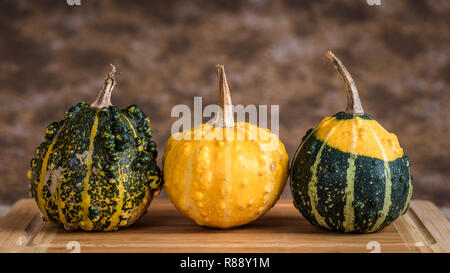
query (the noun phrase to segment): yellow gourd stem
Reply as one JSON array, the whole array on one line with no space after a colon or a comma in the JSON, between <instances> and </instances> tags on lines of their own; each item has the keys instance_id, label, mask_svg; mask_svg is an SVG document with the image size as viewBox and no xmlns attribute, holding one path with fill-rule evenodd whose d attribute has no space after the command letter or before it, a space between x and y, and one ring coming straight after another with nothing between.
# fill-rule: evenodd
<instances>
[{"instance_id":1,"label":"yellow gourd stem","mask_svg":"<svg viewBox=\"0 0 450 273\"><path fill-rule=\"evenodd\" d=\"M221 108L222 112L215 123L223 128L234 127L233 108L231 97L228 85L226 78L225 70L223 65L217 65L216 68L219 81L219 104Z\"/></svg>"},{"instance_id":2,"label":"yellow gourd stem","mask_svg":"<svg viewBox=\"0 0 450 273\"><path fill-rule=\"evenodd\" d=\"M110 72L106 75L105 79L104 84L97 97L95 101L91 103L90 107L101 108L108 107L112 105L111 102L111 94L114 87L116 83L115 81L115 77L116 69L114 65L110 64L111 68Z\"/></svg>"},{"instance_id":3,"label":"yellow gourd stem","mask_svg":"<svg viewBox=\"0 0 450 273\"><path fill-rule=\"evenodd\" d=\"M355 84L353 79L351 75L340 60L329 50L326 55L326 56L341 76L344 81L346 87L347 93L347 108L345 112L355 114L364 114L364 111L360 101L359 95Z\"/></svg>"}]
</instances>

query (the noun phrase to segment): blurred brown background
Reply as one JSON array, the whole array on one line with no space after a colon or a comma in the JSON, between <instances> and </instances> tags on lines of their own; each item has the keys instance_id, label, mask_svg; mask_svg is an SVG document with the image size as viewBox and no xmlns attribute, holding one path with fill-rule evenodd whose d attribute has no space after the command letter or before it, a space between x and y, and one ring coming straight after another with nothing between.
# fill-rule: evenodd
<instances>
[{"instance_id":1,"label":"blurred brown background","mask_svg":"<svg viewBox=\"0 0 450 273\"><path fill-rule=\"evenodd\" d=\"M412 161L414 198L430 199L440 206L446 215L450 217L449 148L450 22L450 0L412 1L381 1L381 6L370 6L364 1L295 1L250 0L246 1L81 1L81 6L68 6L65 1L32 1L2 0L0 7L0 217L15 200L28 196L28 182L25 175L35 148L42 141L46 126L53 121L60 120L71 105L81 101L90 102L95 98L111 62L120 72L113 100L114 105L121 107L137 103L151 119L160 156L174 120L170 115L171 107L177 104L193 105L193 96L203 96L204 105L215 103L218 88L215 69L217 63L225 64L234 104L280 104L280 138L285 143L289 156L293 155L307 129L318 124L322 118L345 109L346 103L343 82L323 56L331 48L345 64L355 78L365 111L373 115L386 129L396 133L402 146ZM283 198L290 198L288 186Z\"/></svg>"}]
</instances>

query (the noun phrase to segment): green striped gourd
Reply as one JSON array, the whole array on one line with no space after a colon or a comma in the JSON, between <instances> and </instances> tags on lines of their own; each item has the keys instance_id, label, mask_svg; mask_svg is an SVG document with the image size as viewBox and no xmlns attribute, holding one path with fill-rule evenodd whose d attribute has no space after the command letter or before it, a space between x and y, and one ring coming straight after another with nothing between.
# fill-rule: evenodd
<instances>
[{"instance_id":1,"label":"green striped gourd","mask_svg":"<svg viewBox=\"0 0 450 273\"><path fill-rule=\"evenodd\" d=\"M365 114L361 105L357 90L352 78L341 62L329 51L327 56L343 78L346 85L348 102L347 111L326 118L315 128L309 130L304 137L293 159L291 167L291 190L295 206L303 215L313 225L340 232L367 233L378 231L392 222L407 211L412 192L410 169L410 163L399 144L396 136L392 133L387 132L382 126L369 115Z\"/></svg>"},{"instance_id":2,"label":"green striped gourd","mask_svg":"<svg viewBox=\"0 0 450 273\"><path fill-rule=\"evenodd\" d=\"M161 173L155 161L157 155L155 142L151 141L152 131L149 126L151 122L135 104L122 111L111 104L110 97L115 84L114 74L115 70L113 65L111 72L106 76L104 85L97 98L92 104L78 103L67 112L64 120L50 124L47 129L44 142L36 149L37 157L31 160L31 168L28 172L28 177L31 181L30 191L37 203L45 221L59 224L70 230L101 231L110 231L131 225L145 212L153 197L158 194L162 186Z\"/></svg>"}]
</instances>

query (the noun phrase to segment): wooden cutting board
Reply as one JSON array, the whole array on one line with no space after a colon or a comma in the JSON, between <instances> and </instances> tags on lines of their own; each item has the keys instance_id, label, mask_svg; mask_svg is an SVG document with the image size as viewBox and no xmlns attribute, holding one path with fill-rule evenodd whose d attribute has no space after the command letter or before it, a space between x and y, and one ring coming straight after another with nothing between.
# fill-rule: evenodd
<instances>
[{"instance_id":1,"label":"wooden cutting board","mask_svg":"<svg viewBox=\"0 0 450 273\"><path fill-rule=\"evenodd\" d=\"M181 215L168 200L154 200L149 208L149 212L132 227L114 232L69 232L57 226L43 223L40 213L33 199L24 199L17 202L0 224L0 252L209 252L374 252L450 252L450 224L435 205L428 201L412 201L408 212L382 231L371 234L342 234L326 231L310 225L293 206L291 200L281 200L264 216L255 222L239 228L224 230L205 228L197 226L190 220Z\"/></svg>"}]
</instances>

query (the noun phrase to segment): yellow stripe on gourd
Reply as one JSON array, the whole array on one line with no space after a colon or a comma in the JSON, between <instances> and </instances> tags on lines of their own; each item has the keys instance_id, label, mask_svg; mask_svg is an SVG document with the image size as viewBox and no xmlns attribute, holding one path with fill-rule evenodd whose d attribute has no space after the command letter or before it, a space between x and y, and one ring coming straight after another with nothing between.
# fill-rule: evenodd
<instances>
[{"instance_id":1,"label":"yellow stripe on gourd","mask_svg":"<svg viewBox=\"0 0 450 273\"><path fill-rule=\"evenodd\" d=\"M80 222L80 226L85 230L92 230L93 226L92 222L89 218L89 208L91 203L90 200L91 199L88 191L89 187L89 182L92 171L92 158L94 147L94 142L97 132L98 123L99 115L99 111L97 111L95 115L94 122L90 134L90 142L88 150L88 157L86 163L86 174L83 180L83 187L82 198L83 202L82 217L82 222Z\"/></svg>"},{"instance_id":2,"label":"yellow stripe on gourd","mask_svg":"<svg viewBox=\"0 0 450 273\"><path fill-rule=\"evenodd\" d=\"M339 120L331 117L327 117L319 124L315 133L315 137L322 141L324 141L329 130L329 127L333 127L339 124L340 128L340 133L332 137L327 139L327 145L340 150L341 151L351 153L352 138L351 135L352 134L353 120L355 120L357 136L359 140L355 148L356 155L365 156L384 160L385 158L380 148L378 150L378 143L375 137L375 134L378 138L381 146L385 152L386 157L388 161L392 161L403 156L403 151L399 144L398 140L395 134L387 132L377 121L364 119L357 116L353 119ZM373 129L374 134L370 133Z\"/></svg>"},{"instance_id":3,"label":"yellow stripe on gourd","mask_svg":"<svg viewBox=\"0 0 450 273\"><path fill-rule=\"evenodd\" d=\"M43 216L47 219L48 217L45 206L45 201L43 196L42 195L43 189L46 183L45 178L46 178L48 161L49 156L53 147L54 143L51 143L45 156L42 164L40 179L38 185L37 192L38 200L38 204L42 213L43 213Z\"/></svg>"},{"instance_id":4,"label":"yellow stripe on gourd","mask_svg":"<svg viewBox=\"0 0 450 273\"><path fill-rule=\"evenodd\" d=\"M63 212L63 209L65 205L65 203L61 198L61 187L64 181L65 182L67 181L63 180L61 181L59 181L56 191L56 199L55 203L57 204L57 209L59 217L59 219L64 226L67 222L65 216Z\"/></svg>"},{"instance_id":5,"label":"yellow stripe on gourd","mask_svg":"<svg viewBox=\"0 0 450 273\"><path fill-rule=\"evenodd\" d=\"M115 213L112 216L110 220L110 224L106 230L107 231L111 231L117 228L119 223L120 217L122 215L123 209L124 197L125 189L123 184L123 180L124 178L121 170L119 167L118 172L119 172L118 183L118 190L119 192L117 198L117 205L115 206L117 209Z\"/></svg>"},{"instance_id":6,"label":"yellow stripe on gourd","mask_svg":"<svg viewBox=\"0 0 450 273\"><path fill-rule=\"evenodd\" d=\"M384 162L385 180L385 193L382 212L382 216L378 215L378 218L376 222L372 228L369 232L372 232L377 230L384 221L389 211L390 207L392 203L391 198L391 184L392 186L391 176L388 159L385 151L376 133L377 133L372 127L368 127L372 132L382 154L384 159L383 162Z\"/></svg>"},{"instance_id":7,"label":"yellow stripe on gourd","mask_svg":"<svg viewBox=\"0 0 450 273\"><path fill-rule=\"evenodd\" d=\"M404 206L402 210L402 214L404 214L408 208L409 203L412 196L412 192L413 188L411 184L411 176L409 173L409 177L408 184L409 184L408 195Z\"/></svg>"},{"instance_id":8,"label":"yellow stripe on gourd","mask_svg":"<svg viewBox=\"0 0 450 273\"><path fill-rule=\"evenodd\" d=\"M315 218L318 224L326 228L330 228L326 222L324 217L321 216L316 207L318 200L318 195L317 191L318 185L317 171L319 167L321 159L322 152L325 146L328 139L332 137L332 134L342 125L339 123L329 122L329 120L325 120L323 128L326 128L327 133L321 146L316 156L314 164L311 167L311 173L312 175L308 185L308 193L310 201L311 211L312 214Z\"/></svg>"},{"instance_id":9,"label":"yellow stripe on gourd","mask_svg":"<svg viewBox=\"0 0 450 273\"><path fill-rule=\"evenodd\" d=\"M296 152L293 158L295 160L297 157L299 152L302 150L303 146L311 136L313 136L315 133L319 128L319 126L315 128L314 128L310 134L303 140ZM335 118L331 117L325 117L327 118L323 119L320 125L324 126L332 120ZM291 190L293 187L293 181L292 177L293 173L291 168L291 177L290 182ZM303 205L306 206L306 205L303 201Z\"/></svg>"},{"instance_id":10,"label":"yellow stripe on gourd","mask_svg":"<svg viewBox=\"0 0 450 273\"><path fill-rule=\"evenodd\" d=\"M134 137L137 138L137 134L130 120L122 113L121 114L129 124L131 129L132 129Z\"/></svg>"},{"instance_id":11,"label":"yellow stripe on gourd","mask_svg":"<svg viewBox=\"0 0 450 273\"><path fill-rule=\"evenodd\" d=\"M346 197L346 201L344 209L344 221L343 225L346 232L353 231L354 227L354 209L353 205L354 197L354 182L356 170L356 166L355 163L357 155L355 153L355 149L357 141L358 140L356 130L355 121L353 118L352 135L352 144L350 147L350 156L348 160L348 164L349 164L346 175L346 186L345 191Z\"/></svg>"},{"instance_id":12,"label":"yellow stripe on gourd","mask_svg":"<svg viewBox=\"0 0 450 273\"><path fill-rule=\"evenodd\" d=\"M37 202L40 209L45 219L48 219L47 208L46 210L45 203L46 205L45 199L42 195L43 189L47 182L47 171L48 161L51 154L54 146L60 134L60 132L64 129L64 125L59 131L57 135L54 138L48 148L42 163L40 172L40 176L38 185L37 190Z\"/></svg>"},{"instance_id":13,"label":"yellow stripe on gourd","mask_svg":"<svg viewBox=\"0 0 450 273\"><path fill-rule=\"evenodd\" d=\"M119 171L118 182L118 191L119 191L117 199L116 211L111 218L110 223L110 224L106 230L109 231L116 229L119 225L120 217L122 216L124 204L124 196L125 192L124 183L124 174L123 176L122 171L119 167L118 173ZM121 115L128 123L132 131L135 138L137 137L137 134L130 120L129 120L122 112ZM147 197L147 192L146 195Z\"/></svg>"}]
</instances>

